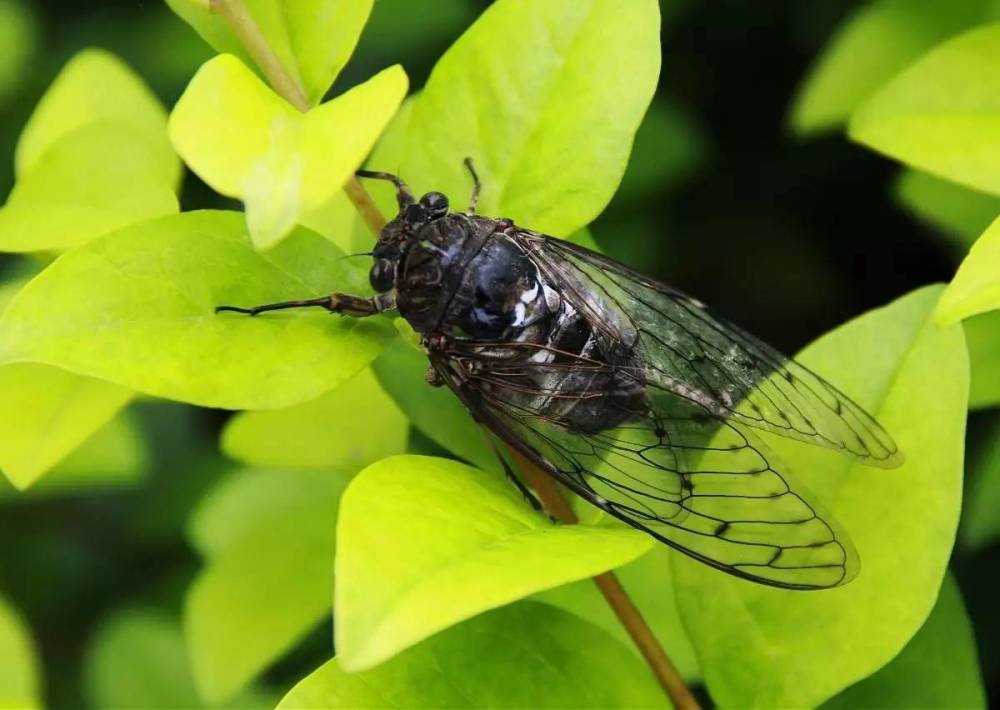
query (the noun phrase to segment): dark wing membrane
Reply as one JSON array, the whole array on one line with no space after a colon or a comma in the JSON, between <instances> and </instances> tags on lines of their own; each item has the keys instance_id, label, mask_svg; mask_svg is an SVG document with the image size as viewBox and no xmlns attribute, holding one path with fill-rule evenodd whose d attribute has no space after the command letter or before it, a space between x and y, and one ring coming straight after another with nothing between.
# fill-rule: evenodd
<instances>
[{"instance_id":1,"label":"dark wing membrane","mask_svg":"<svg viewBox=\"0 0 1000 710\"><path fill-rule=\"evenodd\" d=\"M519 239L550 279L571 295L575 306L586 311L589 320L596 327L606 326L608 309L622 312L632 326L646 381L699 404L716 416L791 438L828 447L859 458L864 463L888 468L900 465L904 459L891 437L868 413L824 379L734 325L714 316L699 302L599 254L560 240L522 231ZM609 333L610 337L623 338L629 334Z\"/></svg>"},{"instance_id":2,"label":"dark wing membrane","mask_svg":"<svg viewBox=\"0 0 1000 710\"><path fill-rule=\"evenodd\" d=\"M587 377L562 377L567 373L598 372L603 366L559 352L559 361L531 365L543 382L550 373L562 384L552 389L527 390L523 366L512 366L502 347L489 349L458 341L436 359L435 367L481 422L577 494L622 521L711 566L755 582L792 589L825 589L847 582L858 572L858 560L846 535L791 483L771 454L736 423L652 383L646 389L646 405L629 413L624 423L592 434L574 430L554 415L548 396L560 397L559 411L604 395L586 385Z\"/></svg>"}]
</instances>

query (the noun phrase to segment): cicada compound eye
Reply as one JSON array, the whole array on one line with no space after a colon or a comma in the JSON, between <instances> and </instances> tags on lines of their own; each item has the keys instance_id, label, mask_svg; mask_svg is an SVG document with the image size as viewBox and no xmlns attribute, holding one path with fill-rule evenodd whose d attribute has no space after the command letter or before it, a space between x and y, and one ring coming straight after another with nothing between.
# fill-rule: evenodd
<instances>
[{"instance_id":1,"label":"cicada compound eye","mask_svg":"<svg viewBox=\"0 0 1000 710\"><path fill-rule=\"evenodd\" d=\"M439 192L429 192L420 198L420 204L425 210L429 219L434 219L443 216L448 213L449 205L448 197Z\"/></svg>"},{"instance_id":2,"label":"cicada compound eye","mask_svg":"<svg viewBox=\"0 0 1000 710\"><path fill-rule=\"evenodd\" d=\"M388 259L382 258L376 260L370 272L369 277L370 283L375 292L384 293L394 288L395 274L394 262Z\"/></svg>"}]
</instances>

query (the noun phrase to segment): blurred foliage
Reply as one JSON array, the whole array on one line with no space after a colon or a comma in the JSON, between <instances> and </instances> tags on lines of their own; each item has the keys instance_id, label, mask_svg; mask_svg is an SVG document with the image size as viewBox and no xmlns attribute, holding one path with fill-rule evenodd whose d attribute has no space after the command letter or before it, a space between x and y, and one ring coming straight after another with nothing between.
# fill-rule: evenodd
<instances>
[{"instance_id":1,"label":"blurred foliage","mask_svg":"<svg viewBox=\"0 0 1000 710\"><path fill-rule=\"evenodd\" d=\"M584 576L619 564L624 582L687 679L718 704L977 707L1000 698L1000 539L1000 384L1000 252L995 248L1000 142L996 0L894 0L756 4L662 0L659 38L653 2L478 0L307 0L285 13L281 0L247 2L313 109L302 118L279 99L229 28L199 0L116 4L55 0L0 0L0 149L9 157L0 181L9 194L0 225L0 420L0 596L0 705L66 707L262 707L407 705L638 706L663 702L626 636ZM461 208L471 188L460 158L473 154L485 182L482 208L564 236L588 226L601 250L700 297L781 348L794 351L828 330L802 357L884 419L908 457L906 469L876 472L798 445L770 442L846 525L862 552L863 576L841 591L797 596L721 577L627 530L599 526L555 527L531 510L504 479L486 439L449 391L425 386L426 359L389 322L351 323L308 311L255 320L211 314L212 308L367 289L365 274L371 236L337 189L375 143L369 167L401 172L417 190L441 189ZM965 431L967 368L957 320L966 319L973 415ZM968 470L960 549L952 556L963 468ZM953 276L957 277L931 321L940 289L915 289ZM393 211L391 188L371 185L384 211ZM913 168L900 171L865 145Z\"/></svg>"}]
</instances>

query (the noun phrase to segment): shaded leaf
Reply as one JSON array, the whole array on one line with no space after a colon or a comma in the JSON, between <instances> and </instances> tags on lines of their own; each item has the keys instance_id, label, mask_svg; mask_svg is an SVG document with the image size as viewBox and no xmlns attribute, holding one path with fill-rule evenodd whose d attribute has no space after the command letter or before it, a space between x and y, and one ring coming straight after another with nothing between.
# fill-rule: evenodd
<instances>
[{"instance_id":1,"label":"shaded leaf","mask_svg":"<svg viewBox=\"0 0 1000 710\"><path fill-rule=\"evenodd\" d=\"M199 548L208 556L208 565L188 590L183 621L196 684L205 701L214 704L227 700L292 647L330 612L333 584L335 530L338 501L346 479L324 472L271 472L251 471L235 474L210 493L192 518L189 529Z\"/></svg>"},{"instance_id":2,"label":"shaded leaf","mask_svg":"<svg viewBox=\"0 0 1000 710\"><path fill-rule=\"evenodd\" d=\"M372 9L374 0L249 0L246 7L285 69L302 88L308 101L315 105L320 101L350 57ZM248 66L253 66L252 61L224 18L211 10L206 0L167 0L167 4L197 31L199 35L219 52L238 55Z\"/></svg>"},{"instance_id":3,"label":"shaded leaf","mask_svg":"<svg viewBox=\"0 0 1000 710\"><path fill-rule=\"evenodd\" d=\"M844 691L822 707L826 710L862 708L986 708L986 701L973 631L958 586L950 573L945 577L937 602L925 623L901 653L876 673Z\"/></svg>"},{"instance_id":4,"label":"shaded leaf","mask_svg":"<svg viewBox=\"0 0 1000 710\"><path fill-rule=\"evenodd\" d=\"M674 584L670 559L674 553L664 545L656 545L650 551L615 571L617 576L683 678L688 681L698 680L700 675L694 650L686 635L674 596ZM640 652L592 580L582 580L571 584L547 590L535 595L535 599L560 607L603 629L640 657Z\"/></svg>"},{"instance_id":5,"label":"shaded leaf","mask_svg":"<svg viewBox=\"0 0 1000 710\"><path fill-rule=\"evenodd\" d=\"M0 706L25 709L41 707L39 672L36 653L27 628L17 612L0 596Z\"/></svg>"},{"instance_id":6,"label":"shaded leaf","mask_svg":"<svg viewBox=\"0 0 1000 710\"><path fill-rule=\"evenodd\" d=\"M315 398L361 370L395 334L390 324L381 319L341 319L322 312L283 312L252 318L230 313L214 314L215 305L226 304L248 305L320 295L361 285L333 243L301 228L279 247L263 255L252 249L240 213L201 211L141 223L98 239L60 258L18 293L0 319L0 361L37 361L109 380L147 393L208 406L231 408L277 408Z\"/></svg>"},{"instance_id":7,"label":"shaded leaf","mask_svg":"<svg viewBox=\"0 0 1000 710\"><path fill-rule=\"evenodd\" d=\"M170 616L155 609L129 609L117 612L104 621L92 640L85 659L84 675L87 698L94 708L204 708L196 693L179 624ZM273 707L273 700L262 694L246 693L227 706L247 710Z\"/></svg>"},{"instance_id":8,"label":"shaded leaf","mask_svg":"<svg viewBox=\"0 0 1000 710\"><path fill-rule=\"evenodd\" d=\"M5 49L0 55L0 100L5 100L20 87L27 73L27 66L37 49L39 37L39 24L33 6L24 0L3 0L0 4L0 45Z\"/></svg>"},{"instance_id":9,"label":"shaded leaf","mask_svg":"<svg viewBox=\"0 0 1000 710\"><path fill-rule=\"evenodd\" d=\"M849 131L851 138L904 163L971 188L1000 195L1000 70L1000 24L992 24L966 32L935 48L884 86L851 117Z\"/></svg>"},{"instance_id":10,"label":"shaded leaf","mask_svg":"<svg viewBox=\"0 0 1000 710\"><path fill-rule=\"evenodd\" d=\"M222 450L231 457L251 465L297 468L332 469L352 473L383 457L404 452L407 444L408 422L393 401L382 389L370 370L364 370L331 391L314 400L279 410L241 413L229 420L222 434Z\"/></svg>"},{"instance_id":11,"label":"shaded leaf","mask_svg":"<svg viewBox=\"0 0 1000 710\"><path fill-rule=\"evenodd\" d=\"M445 387L433 388L426 383L425 374L429 366L426 355L414 349L400 338L388 348L379 359L374 362L372 368L384 390L392 397L414 426L436 443L456 455L486 470L495 470L498 465L495 454L489 446L485 431L477 425L456 396Z\"/></svg>"},{"instance_id":12,"label":"shaded leaf","mask_svg":"<svg viewBox=\"0 0 1000 710\"><path fill-rule=\"evenodd\" d=\"M1000 312L994 311L967 318L963 323L969 353L971 376L969 406L974 409L1000 405Z\"/></svg>"},{"instance_id":13,"label":"shaded leaf","mask_svg":"<svg viewBox=\"0 0 1000 710\"><path fill-rule=\"evenodd\" d=\"M941 288L928 286L830 332L803 351L798 360L828 378L878 419L895 439L907 461L894 471L868 468L830 451L768 436L772 448L840 522L852 538L861 560L860 576L845 587L807 594L769 588L729 578L676 554L673 560L679 607L713 699L721 705L780 707L814 706L886 664L907 644L932 609L951 551L960 510L967 389L967 365L962 333L957 327L939 330L930 317Z\"/></svg>"},{"instance_id":14,"label":"shaded leaf","mask_svg":"<svg viewBox=\"0 0 1000 710\"><path fill-rule=\"evenodd\" d=\"M993 221L1000 215L1000 197L995 196L964 188L951 182L917 171L907 170L902 172L895 186L896 198L917 218L942 232L953 240L960 254L964 253Z\"/></svg>"},{"instance_id":15,"label":"shaded leaf","mask_svg":"<svg viewBox=\"0 0 1000 710\"><path fill-rule=\"evenodd\" d=\"M1000 426L994 425L987 436L984 449L977 458L971 460L969 466L970 478L966 508L962 523L962 542L968 548L975 550L983 548L995 542L1000 536Z\"/></svg>"},{"instance_id":16,"label":"shaded leaf","mask_svg":"<svg viewBox=\"0 0 1000 710\"><path fill-rule=\"evenodd\" d=\"M274 245L288 233L304 213L318 208L345 184L359 166L398 107L407 89L407 77L399 66L392 67L303 115L273 92L236 57L223 54L203 64L170 115L169 132L173 144L190 168L218 192L245 201L249 229L255 244L262 249Z\"/></svg>"},{"instance_id":17,"label":"shaded leaf","mask_svg":"<svg viewBox=\"0 0 1000 710\"><path fill-rule=\"evenodd\" d=\"M18 178L23 177L60 141L83 127L97 125L121 129L125 142L134 146L140 142L147 152L144 169L168 186L176 186L180 178L180 161L170 146L166 133L166 113L159 101L138 76L118 58L102 49L87 49L74 56L55 79L35 109L18 142L15 154L15 167Z\"/></svg>"},{"instance_id":18,"label":"shaded leaf","mask_svg":"<svg viewBox=\"0 0 1000 710\"><path fill-rule=\"evenodd\" d=\"M338 660L329 661L296 685L280 703L278 708L348 708L371 707L445 708L491 707L496 708L565 708L660 707L667 702L646 667L604 631L571 614L544 604L523 601L465 622L423 642L377 668L359 673L344 673Z\"/></svg>"},{"instance_id":19,"label":"shaded leaf","mask_svg":"<svg viewBox=\"0 0 1000 710\"><path fill-rule=\"evenodd\" d=\"M846 121L852 112L884 84L934 46L949 37L987 19L992 13L991 0L954 0L944 3L931 0L879 0L861 6L841 24L798 90L789 119L792 128L802 136L830 129Z\"/></svg>"},{"instance_id":20,"label":"shaded leaf","mask_svg":"<svg viewBox=\"0 0 1000 710\"><path fill-rule=\"evenodd\" d=\"M545 589L599 573L628 562L652 547L652 539L633 530L555 525L525 503L517 489L500 474L490 474L453 461L421 456L395 456L373 464L354 479L344 495L337 535L335 610L335 640L340 666L353 672L370 668L431 635L462 620Z\"/></svg>"}]
</instances>

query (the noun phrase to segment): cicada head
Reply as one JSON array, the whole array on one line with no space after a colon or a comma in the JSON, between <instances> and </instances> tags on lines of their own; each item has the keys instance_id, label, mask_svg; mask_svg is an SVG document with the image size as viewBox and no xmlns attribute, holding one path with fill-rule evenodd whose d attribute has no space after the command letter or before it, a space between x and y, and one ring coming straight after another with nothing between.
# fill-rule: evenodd
<instances>
[{"instance_id":1,"label":"cicada head","mask_svg":"<svg viewBox=\"0 0 1000 710\"><path fill-rule=\"evenodd\" d=\"M448 197L438 192L429 192L415 202L410 199L400 199L400 208L398 214L383 227L373 252L375 261L369 275L371 286L379 293L391 290L395 286L397 267L419 233L426 225L447 215L449 208Z\"/></svg>"}]
</instances>

